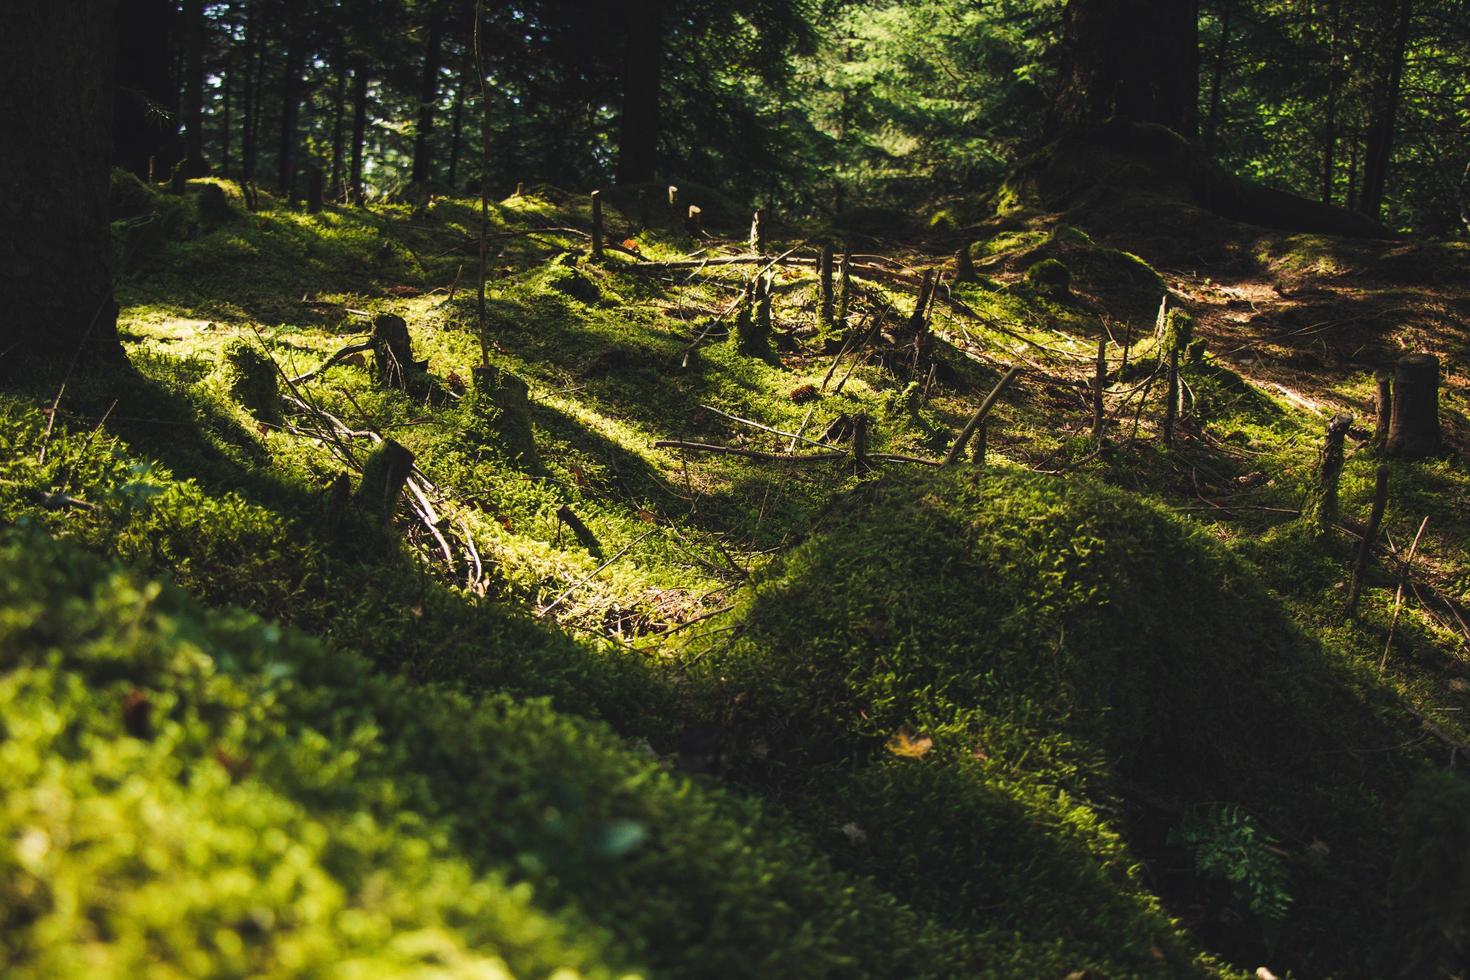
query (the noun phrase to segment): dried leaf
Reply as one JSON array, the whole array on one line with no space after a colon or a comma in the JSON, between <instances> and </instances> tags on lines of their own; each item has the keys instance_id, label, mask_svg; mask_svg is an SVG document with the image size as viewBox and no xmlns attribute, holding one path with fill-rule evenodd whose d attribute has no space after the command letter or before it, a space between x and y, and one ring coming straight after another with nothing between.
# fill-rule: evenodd
<instances>
[{"instance_id":1,"label":"dried leaf","mask_svg":"<svg viewBox=\"0 0 1470 980\"><path fill-rule=\"evenodd\" d=\"M915 734L908 725L904 725L890 737L887 743L887 748L891 753L902 757L918 759L923 757L934 747L932 738L924 734Z\"/></svg>"}]
</instances>

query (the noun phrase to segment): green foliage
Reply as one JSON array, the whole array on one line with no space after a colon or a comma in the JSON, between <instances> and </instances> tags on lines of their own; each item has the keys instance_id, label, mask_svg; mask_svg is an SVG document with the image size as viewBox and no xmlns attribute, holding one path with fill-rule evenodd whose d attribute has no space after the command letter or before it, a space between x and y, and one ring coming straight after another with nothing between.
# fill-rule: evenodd
<instances>
[{"instance_id":1,"label":"green foliage","mask_svg":"<svg viewBox=\"0 0 1470 980\"><path fill-rule=\"evenodd\" d=\"M1292 903L1289 875L1280 854L1278 843L1262 830L1250 815L1234 805L1206 805L1192 809L1178 826L1170 831L1170 842L1188 848L1192 854L1195 872L1200 876L1218 879L1228 884L1236 900L1272 932L1286 919Z\"/></svg>"}]
</instances>

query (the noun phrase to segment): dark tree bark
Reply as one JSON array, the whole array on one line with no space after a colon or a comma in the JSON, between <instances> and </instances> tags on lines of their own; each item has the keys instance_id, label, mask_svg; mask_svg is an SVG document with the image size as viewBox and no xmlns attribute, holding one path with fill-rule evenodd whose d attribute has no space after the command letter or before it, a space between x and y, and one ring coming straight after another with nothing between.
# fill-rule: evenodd
<instances>
[{"instance_id":1,"label":"dark tree bark","mask_svg":"<svg viewBox=\"0 0 1470 980\"><path fill-rule=\"evenodd\" d=\"M456 85L451 118L451 135L447 166L446 183L452 188L456 186L459 160L463 144L463 121L465 98L465 88L464 79L470 72L466 72L461 74L461 81Z\"/></svg>"},{"instance_id":2,"label":"dark tree bark","mask_svg":"<svg viewBox=\"0 0 1470 980\"><path fill-rule=\"evenodd\" d=\"M1214 159L1223 104L1223 81L1228 61L1230 36L1235 0L1222 0L1220 19L1220 33L1216 46L1214 71L1211 83L1210 102L1204 128L1204 151L1207 158Z\"/></svg>"},{"instance_id":3,"label":"dark tree bark","mask_svg":"<svg viewBox=\"0 0 1470 980\"><path fill-rule=\"evenodd\" d=\"M288 201L294 202L296 198L297 151L299 138L298 123L303 84L302 79L306 49L300 18L293 15L292 22L288 27L288 38L283 74L277 185Z\"/></svg>"},{"instance_id":4,"label":"dark tree bark","mask_svg":"<svg viewBox=\"0 0 1470 980\"><path fill-rule=\"evenodd\" d=\"M178 103L177 90L171 77L169 53L175 28L173 4L168 0L135 0L127 7L127 16L118 17L114 51L109 56L118 59L113 117L113 162L144 180L148 179L150 159L156 160L157 173L168 173L178 156L176 133Z\"/></svg>"},{"instance_id":5,"label":"dark tree bark","mask_svg":"<svg viewBox=\"0 0 1470 980\"><path fill-rule=\"evenodd\" d=\"M210 168L204 156L203 111L204 63L204 46L205 32L203 0L184 0L182 7L183 70L181 112L184 134L186 171L189 176L206 176Z\"/></svg>"},{"instance_id":6,"label":"dark tree bark","mask_svg":"<svg viewBox=\"0 0 1470 980\"><path fill-rule=\"evenodd\" d=\"M624 56L623 94L616 179L620 184L652 181L657 171L660 130L660 95L663 53L663 0L627 0L625 13L627 28Z\"/></svg>"},{"instance_id":7,"label":"dark tree bark","mask_svg":"<svg viewBox=\"0 0 1470 980\"><path fill-rule=\"evenodd\" d=\"M335 77L333 95L333 130L329 194L335 200L340 200L342 191L344 135L347 73L345 57L339 48L334 58L333 66Z\"/></svg>"},{"instance_id":8,"label":"dark tree bark","mask_svg":"<svg viewBox=\"0 0 1470 980\"><path fill-rule=\"evenodd\" d=\"M1339 138L1338 115L1342 74L1339 58L1339 49L1341 25L1341 0L1334 0L1331 4L1327 103L1323 135L1323 153L1320 200L1325 204L1333 204L1336 164L1336 149Z\"/></svg>"},{"instance_id":9,"label":"dark tree bark","mask_svg":"<svg viewBox=\"0 0 1470 980\"><path fill-rule=\"evenodd\" d=\"M65 4L51 0L12 0L5 7L5 30L0 33L0 130L5 136L0 156L0 312L0 372L9 371L26 354L60 359L122 357L116 334L117 307L113 300L108 202L117 7L115 0Z\"/></svg>"},{"instance_id":10,"label":"dark tree bark","mask_svg":"<svg viewBox=\"0 0 1470 980\"><path fill-rule=\"evenodd\" d=\"M437 106L441 63L442 17L435 9L430 15L431 19L428 25L423 70L415 131L411 179L415 183L430 181L432 173L432 134L435 112Z\"/></svg>"},{"instance_id":11,"label":"dark tree bark","mask_svg":"<svg viewBox=\"0 0 1470 980\"><path fill-rule=\"evenodd\" d=\"M230 177L232 158L231 152L233 131L233 107L232 92L239 58L232 47L224 65L221 83L221 91L222 103L219 135L220 149L220 164L219 173L221 177Z\"/></svg>"},{"instance_id":12,"label":"dark tree bark","mask_svg":"<svg viewBox=\"0 0 1470 980\"><path fill-rule=\"evenodd\" d=\"M366 69L360 64L353 68L352 98L353 116L349 184L352 203L361 203L364 198L364 147L366 132L368 108L368 79Z\"/></svg>"},{"instance_id":13,"label":"dark tree bark","mask_svg":"<svg viewBox=\"0 0 1470 980\"><path fill-rule=\"evenodd\" d=\"M1370 217L1377 218L1381 210L1394 143L1396 118L1401 98L1403 68L1411 29L1413 8L1412 0L1398 0L1390 45L1385 55L1375 96L1375 102L1368 132L1363 164L1362 187L1358 203L1361 211Z\"/></svg>"},{"instance_id":14,"label":"dark tree bark","mask_svg":"<svg viewBox=\"0 0 1470 980\"><path fill-rule=\"evenodd\" d=\"M244 85L242 95L242 118L241 181L252 182L256 176L258 156L257 145L257 128L261 54L261 33L258 18L258 0L247 0L245 23L245 39L246 53L244 69Z\"/></svg>"},{"instance_id":15,"label":"dark tree bark","mask_svg":"<svg viewBox=\"0 0 1470 980\"><path fill-rule=\"evenodd\" d=\"M1129 121L1164 125L1192 140L1198 133L1198 0L1068 0L1064 13L1061 84L1053 106L1051 129L1094 124L1115 116Z\"/></svg>"}]
</instances>

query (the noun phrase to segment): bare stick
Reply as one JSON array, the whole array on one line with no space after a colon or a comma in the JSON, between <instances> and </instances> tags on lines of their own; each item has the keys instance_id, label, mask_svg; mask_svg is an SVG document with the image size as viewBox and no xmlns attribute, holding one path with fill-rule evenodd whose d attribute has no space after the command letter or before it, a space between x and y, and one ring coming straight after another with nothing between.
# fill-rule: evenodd
<instances>
[{"instance_id":1,"label":"bare stick","mask_svg":"<svg viewBox=\"0 0 1470 980\"><path fill-rule=\"evenodd\" d=\"M781 454L679 440L659 440L654 443L655 448L669 448L725 455L733 455L763 461L805 463L846 459L847 453L833 452L806 454Z\"/></svg>"},{"instance_id":2,"label":"bare stick","mask_svg":"<svg viewBox=\"0 0 1470 980\"><path fill-rule=\"evenodd\" d=\"M828 444L802 436L798 433L791 433L731 414L705 404L701 404L700 408L732 421L766 432L796 441L799 441L822 448L831 448ZM806 416L810 419L811 409Z\"/></svg>"},{"instance_id":3,"label":"bare stick","mask_svg":"<svg viewBox=\"0 0 1470 980\"><path fill-rule=\"evenodd\" d=\"M1343 619L1350 619L1354 617L1369 559L1374 548L1385 509L1388 495L1390 468L1386 465L1380 465L1377 469L1374 494L1368 523L1358 547L1349 587L1348 597Z\"/></svg>"},{"instance_id":4,"label":"bare stick","mask_svg":"<svg viewBox=\"0 0 1470 980\"><path fill-rule=\"evenodd\" d=\"M310 380L322 374L329 368L355 353L362 353L370 350L374 347L370 340L346 346L335 353L319 367L290 379L292 384L299 384Z\"/></svg>"},{"instance_id":5,"label":"bare stick","mask_svg":"<svg viewBox=\"0 0 1470 980\"><path fill-rule=\"evenodd\" d=\"M594 190L591 194L592 235L591 257L600 260L603 256L603 218L601 192Z\"/></svg>"},{"instance_id":6,"label":"bare stick","mask_svg":"<svg viewBox=\"0 0 1470 980\"><path fill-rule=\"evenodd\" d=\"M597 567L594 571L565 590L550 603L535 614L536 619L542 618L555 608L569 596L622 557L633 548L659 529L655 527L650 529L622 548L617 553Z\"/></svg>"},{"instance_id":7,"label":"bare stick","mask_svg":"<svg viewBox=\"0 0 1470 980\"><path fill-rule=\"evenodd\" d=\"M477 330L482 357L480 366L489 366L488 341L486 333L486 288L489 176L489 149L491 126L487 83L483 59L483 40L484 0L476 0L473 39L475 59L481 95L482 125L480 189L480 204L477 301ZM518 197L521 189L518 184Z\"/></svg>"},{"instance_id":8,"label":"bare stick","mask_svg":"<svg viewBox=\"0 0 1470 980\"><path fill-rule=\"evenodd\" d=\"M1092 401L1093 415L1092 436L1095 441L1100 441L1103 434L1105 417L1104 391L1106 386L1107 370L1106 354L1108 339L1104 336L1099 339Z\"/></svg>"},{"instance_id":9,"label":"bare stick","mask_svg":"<svg viewBox=\"0 0 1470 980\"><path fill-rule=\"evenodd\" d=\"M1410 572L1410 568L1420 540L1429 520L1428 514L1422 520L1400 572L1395 600L1395 604L1390 627L1379 667L1380 675L1384 672L1396 628L1397 621L1402 607L1405 584Z\"/></svg>"},{"instance_id":10,"label":"bare stick","mask_svg":"<svg viewBox=\"0 0 1470 980\"><path fill-rule=\"evenodd\" d=\"M1023 369L1019 366L1011 366L1000 379L962 430L946 455L942 465L947 466L952 465L960 457L967 442L975 430L986 418L1009 385L1021 374Z\"/></svg>"}]
</instances>

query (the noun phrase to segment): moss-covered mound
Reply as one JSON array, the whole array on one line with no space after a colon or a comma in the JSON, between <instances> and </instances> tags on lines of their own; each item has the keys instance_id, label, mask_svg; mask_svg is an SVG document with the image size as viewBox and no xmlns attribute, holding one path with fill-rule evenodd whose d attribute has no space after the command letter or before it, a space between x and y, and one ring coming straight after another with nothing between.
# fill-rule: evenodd
<instances>
[{"instance_id":1,"label":"moss-covered mound","mask_svg":"<svg viewBox=\"0 0 1470 980\"><path fill-rule=\"evenodd\" d=\"M1062 921L1056 894L1083 894L1090 875L1115 875L1114 895L1127 894L1113 829L1133 839L1138 856L1157 856L1197 805L1231 802L1286 848L1252 884L1233 881L1242 930L1220 946L1292 957L1315 948L1312 971L1339 968L1380 941L1378 897L1343 883L1346 865L1358 880L1384 882L1393 850L1382 808L1402 798L1416 761L1384 698L1299 634L1248 571L1220 547L1158 510L1098 484L989 471L874 482L837 505L823 530L756 587L739 641L706 659L734 765L748 778L774 784L825 813L847 808L872 842L874 825L885 835L854 862L912 902L920 891L958 916L987 904ZM996 872L1040 875L1051 904L979 882ZM1289 891L1276 906L1256 892Z\"/></svg>"},{"instance_id":2,"label":"moss-covered mound","mask_svg":"<svg viewBox=\"0 0 1470 980\"><path fill-rule=\"evenodd\" d=\"M601 727L503 697L474 700L381 677L360 660L238 612L207 613L176 589L124 573L32 529L0 534L0 841L0 968L16 977L268 975L615 976L640 967L665 976L1011 976L1033 964L1058 975L1077 961L1056 941L1027 946L1002 930L967 935L937 927L860 880L837 871L788 824L727 793L699 788Z\"/></svg>"}]
</instances>

